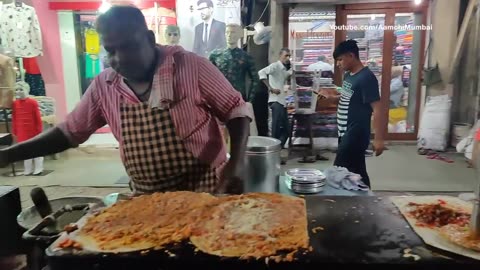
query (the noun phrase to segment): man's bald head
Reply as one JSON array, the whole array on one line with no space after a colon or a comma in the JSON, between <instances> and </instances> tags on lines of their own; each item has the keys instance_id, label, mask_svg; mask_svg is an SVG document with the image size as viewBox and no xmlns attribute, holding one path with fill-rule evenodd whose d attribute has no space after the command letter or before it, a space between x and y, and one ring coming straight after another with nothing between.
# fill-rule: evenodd
<instances>
[{"instance_id":1,"label":"man's bald head","mask_svg":"<svg viewBox=\"0 0 480 270\"><path fill-rule=\"evenodd\" d=\"M108 54L111 67L121 74L128 80L140 82L149 80L156 66L155 37L153 32L148 29L145 19L141 11L137 8L133 6L113 6L105 13L99 16L97 23L97 30L101 36L103 45Z\"/></svg>"},{"instance_id":2,"label":"man's bald head","mask_svg":"<svg viewBox=\"0 0 480 270\"><path fill-rule=\"evenodd\" d=\"M97 29L100 34L104 34L112 31L117 32L125 32L129 33L138 32L149 31L146 23L145 18L140 9L133 6L113 6L106 12L98 17L97 22Z\"/></svg>"}]
</instances>

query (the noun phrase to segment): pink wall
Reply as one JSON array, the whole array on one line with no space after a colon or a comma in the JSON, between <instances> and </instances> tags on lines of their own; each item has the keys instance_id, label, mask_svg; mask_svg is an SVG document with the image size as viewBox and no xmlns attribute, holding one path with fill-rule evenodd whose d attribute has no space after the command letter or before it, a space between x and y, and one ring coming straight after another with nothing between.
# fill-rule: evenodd
<instances>
[{"instance_id":1,"label":"pink wall","mask_svg":"<svg viewBox=\"0 0 480 270\"><path fill-rule=\"evenodd\" d=\"M58 19L56 11L49 10L48 1L44 0L30 0L30 3L25 2L35 8L40 24L42 32L43 44L43 56L38 57L38 62L45 84L47 96L52 97L56 100L56 110L57 122L62 121L67 114L66 103L66 96L65 92L61 50L59 28Z\"/></svg>"}]
</instances>

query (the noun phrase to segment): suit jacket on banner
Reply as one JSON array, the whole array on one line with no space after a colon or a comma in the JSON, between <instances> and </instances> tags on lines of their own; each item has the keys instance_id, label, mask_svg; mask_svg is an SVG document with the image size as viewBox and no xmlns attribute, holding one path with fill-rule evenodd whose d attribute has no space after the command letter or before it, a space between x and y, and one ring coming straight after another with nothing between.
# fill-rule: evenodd
<instances>
[{"instance_id":1,"label":"suit jacket on banner","mask_svg":"<svg viewBox=\"0 0 480 270\"><path fill-rule=\"evenodd\" d=\"M226 23L213 19L211 23L207 28L209 33L206 37L206 43L204 33L205 23L203 22L197 25L195 29L195 33L193 51L195 54L206 57L210 54L210 52L216 49L226 48L226 39L225 35L226 27Z\"/></svg>"}]
</instances>

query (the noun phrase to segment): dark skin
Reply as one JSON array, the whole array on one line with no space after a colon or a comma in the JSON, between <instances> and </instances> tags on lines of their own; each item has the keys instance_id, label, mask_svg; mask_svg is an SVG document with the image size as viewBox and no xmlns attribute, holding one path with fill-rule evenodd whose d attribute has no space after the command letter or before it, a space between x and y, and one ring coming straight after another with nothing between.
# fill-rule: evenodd
<instances>
[{"instance_id":1,"label":"dark skin","mask_svg":"<svg viewBox=\"0 0 480 270\"><path fill-rule=\"evenodd\" d=\"M114 31L107 25L99 24L98 30L102 37L104 46L108 53L111 66L124 77L127 84L140 100L145 101L149 99L153 77L157 65L162 58L160 51L156 49L155 38L153 32L147 30L131 32L127 31ZM246 117L233 119L226 123L231 139L231 157L224 169L223 181L218 187L216 192L223 193L239 194L243 192L243 183L242 174L250 121ZM0 166L4 167L13 162L59 153L77 146L72 144L59 128L54 128L38 136L25 142L0 150Z\"/></svg>"}]
</instances>

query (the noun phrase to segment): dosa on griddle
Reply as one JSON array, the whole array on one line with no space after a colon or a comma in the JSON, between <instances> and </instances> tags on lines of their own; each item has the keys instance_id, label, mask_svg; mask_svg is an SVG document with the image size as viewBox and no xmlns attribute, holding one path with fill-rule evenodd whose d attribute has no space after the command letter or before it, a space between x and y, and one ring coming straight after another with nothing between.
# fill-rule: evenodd
<instances>
[{"instance_id":1,"label":"dosa on griddle","mask_svg":"<svg viewBox=\"0 0 480 270\"><path fill-rule=\"evenodd\" d=\"M276 194L254 193L243 195L220 198L218 202L204 212L198 223L194 225L192 231L191 242L201 251L209 254L226 257L259 258L275 255L280 251L293 251L303 248L308 248L308 241L307 220L305 203L304 199Z\"/></svg>"},{"instance_id":2,"label":"dosa on griddle","mask_svg":"<svg viewBox=\"0 0 480 270\"><path fill-rule=\"evenodd\" d=\"M465 232L465 226L460 226L453 224L440 227L430 227L419 224L418 220L411 216L409 213L412 209L412 207L408 205L412 202L418 204L432 204L439 203L439 201L445 202L445 206L460 212L471 213L472 211L472 204L456 197L446 196L410 196L406 197L392 197L391 200L395 204L414 230L422 239L425 243L434 247L479 260L480 260L480 253L474 248L475 244L469 243L469 244L465 241L465 237L469 234Z\"/></svg>"},{"instance_id":3,"label":"dosa on griddle","mask_svg":"<svg viewBox=\"0 0 480 270\"><path fill-rule=\"evenodd\" d=\"M218 199L210 194L181 191L177 192L158 193L137 197L127 201L121 201L97 214L89 218L86 223L75 235L74 240L83 246L84 250L104 252L128 252L156 248L160 249L166 245L187 239L190 235L190 225L195 223L204 206L213 202Z\"/></svg>"}]
</instances>

